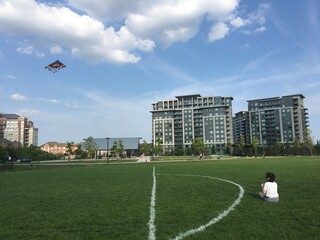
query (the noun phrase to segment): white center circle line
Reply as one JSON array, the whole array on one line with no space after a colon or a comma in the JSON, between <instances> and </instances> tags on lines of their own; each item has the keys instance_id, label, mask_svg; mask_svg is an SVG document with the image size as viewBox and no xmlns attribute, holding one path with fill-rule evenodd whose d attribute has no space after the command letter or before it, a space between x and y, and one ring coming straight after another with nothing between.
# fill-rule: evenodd
<instances>
[{"instance_id":1,"label":"white center circle line","mask_svg":"<svg viewBox=\"0 0 320 240\"><path fill-rule=\"evenodd\" d=\"M220 178L218 178L210 176L201 175L181 174L156 174L158 175L177 176L196 177L207 178L220 181L226 182L236 186L239 188L239 193L237 198L229 207L217 216L212 219L205 224L195 228L190 229L185 232L181 233L173 238L173 240L180 240L184 238L192 235L196 233L204 231L208 227L213 225L221 220L228 215L231 211L235 210L235 207L240 204L241 200L242 199L244 195L244 191L243 187L239 184L232 181ZM155 212L156 194L156 180L155 167L153 167L153 186L151 194L150 210L149 231L149 240L154 240L156 239L155 230L156 232L155 220L156 210Z\"/></svg>"},{"instance_id":2,"label":"white center circle line","mask_svg":"<svg viewBox=\"0 0 320 240\"><path fill-rule=\"evenodd\" d=\"M150 209L150 216L148 226L149 224L149 240L155 240L156 238L155 232L156 232L155 220L156 214L155 208L156 204L156 182L155 167L153 167L153 185L151 194Z\"/></svg>"}]
</instances>

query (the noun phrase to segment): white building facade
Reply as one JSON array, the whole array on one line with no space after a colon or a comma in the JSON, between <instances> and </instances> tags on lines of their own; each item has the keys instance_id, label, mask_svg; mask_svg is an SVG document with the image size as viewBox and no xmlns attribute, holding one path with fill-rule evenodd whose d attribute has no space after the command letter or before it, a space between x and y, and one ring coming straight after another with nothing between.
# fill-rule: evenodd
<instances>
[{"instance_id":1,"label":"white building facade","mask_svg":"<svg viewBox=\"0 0 320 240\"><path fill-rule=\"evenodd\" d=\"M173 100L162 100L152 104L153 105L152 116L152 131L153 143L154 145L161 144L163 147L163 152L169 152L178 147L183 147L185 150L190 149L194 139L199 139L203 141L206 146L210 148L214 145L218 152L224 152L228 142L233 143L232 116L232 97L213 96L203 97L198 94L192 95L178 96Z\"/></svg>"}]
</instances>

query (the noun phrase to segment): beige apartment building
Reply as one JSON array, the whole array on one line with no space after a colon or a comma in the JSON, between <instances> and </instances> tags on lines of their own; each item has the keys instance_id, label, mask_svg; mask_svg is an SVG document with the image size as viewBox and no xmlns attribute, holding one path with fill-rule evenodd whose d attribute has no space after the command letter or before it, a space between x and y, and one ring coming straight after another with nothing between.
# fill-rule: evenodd
<instances>
[{"instance_id":1,"label":"beige apartment building","mask_svg":"<svg viewBox=\"0 0 320 240\"><path fill-rule=\"evenodd\" d=\"M21 116L14 114L0 114L0 139L4 139L9 141L12 142L16 142L21 144L21 146L28 146L32 145L37 146L38 144L38 128L35 128L33 122L22 116Z\"/></svg>"}]
</instances>

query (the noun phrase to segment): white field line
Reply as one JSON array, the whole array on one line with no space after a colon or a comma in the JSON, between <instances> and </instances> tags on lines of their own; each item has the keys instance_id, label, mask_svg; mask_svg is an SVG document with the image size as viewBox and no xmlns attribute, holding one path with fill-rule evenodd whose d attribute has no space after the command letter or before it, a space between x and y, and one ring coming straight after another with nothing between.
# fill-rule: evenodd
<instances>
[{"instance_id":1,"label":"white field line","mask_svg":"<svg viewBox=\"0 0 320 240\"><path fill-rule=\"evenodd\" d=\"M149 225L149 240L155 240L156 238L155 232L156 232L155 220L156 214L155 208L156 204L156 180L155 167L153 167L153 185L151 194L150 209L150 217L148 225Z\"/></svg>"},{"instance_id":2,"label":"white field line","mask_svg":"<svg viewBox=\"0 0 320 240\"><path fill-rule=\"evenodd\" d=\"M184 238L199 232L203 231L210 226L218 222L228 215L230 212L234 210L236 206L240 203L241 200L244 195L244 190L242 186L234 182L224 179L209 176L197 175L177 174L157 174L160 175L165 175L180 176L199 177L212 179L221 181L229 183L234 185L238 187L240 191L238 197L229 208L221 213L216 217L211 220L205 224L200 226L199 227L188 230L185 232L180 234L173 239L175 240L180 240Z\"/></svg>"}]
</instances>

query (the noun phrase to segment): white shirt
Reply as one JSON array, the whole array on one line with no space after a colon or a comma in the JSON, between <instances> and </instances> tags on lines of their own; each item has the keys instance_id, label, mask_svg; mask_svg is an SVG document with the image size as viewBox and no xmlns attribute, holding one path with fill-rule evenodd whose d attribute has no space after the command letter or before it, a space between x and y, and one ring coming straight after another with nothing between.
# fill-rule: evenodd
<instances>
[{"instance_id":1,"label":"white shirt","mask_svg":"<svg viewBox=\"0 0 320 240\"><path fill-rule=\"evenodd\" d=\"M276 182L266 182L264 185L263 191L264 190L266 192L266 196L270 198L275 198L279 197L278 190L278 186Z\"/></svg>"}]
</instances>

